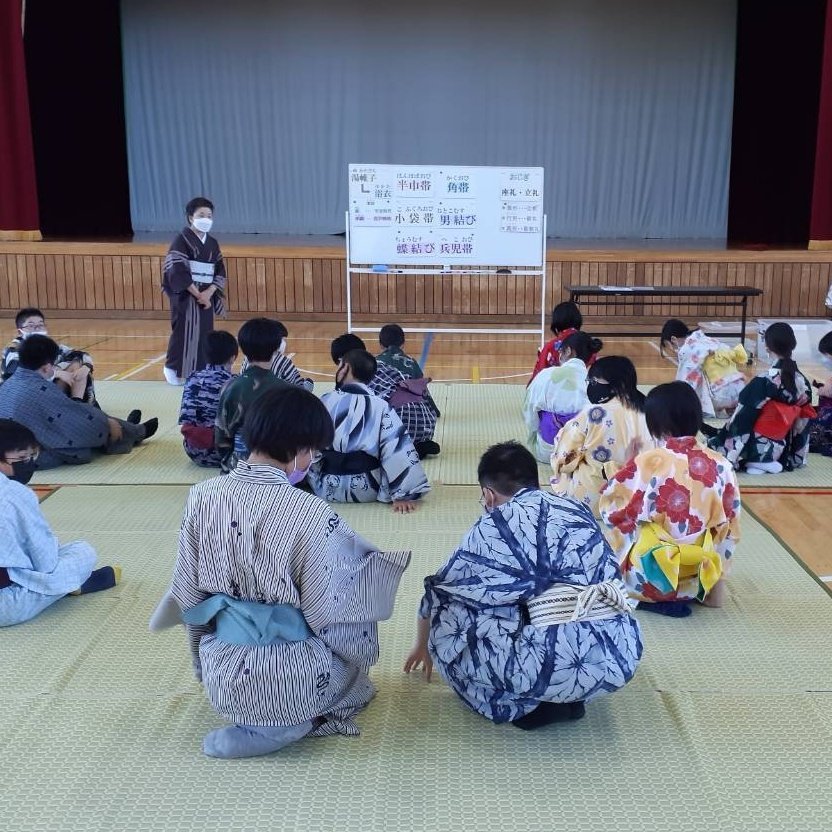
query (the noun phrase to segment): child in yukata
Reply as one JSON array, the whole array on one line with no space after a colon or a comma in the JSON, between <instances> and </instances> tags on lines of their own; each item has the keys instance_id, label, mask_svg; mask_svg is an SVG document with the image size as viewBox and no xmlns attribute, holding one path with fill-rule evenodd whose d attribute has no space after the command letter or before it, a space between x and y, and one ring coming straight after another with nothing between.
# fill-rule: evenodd
<instances>
[{"instance_id":1,"label":"child in yukata","mask_svg":"<svg viewBox=\"0 0 832 832\"><path fill-rule=\"evenodd\" d=\"M261 319L270 320L280 328L282 335L280 346L271 363L271 371L278 378L288 383L311 391L314 386L313 379L302 377L293 361L295 353L286 354L288 331L282 322L271 319ZM244 359L242 367L244 373L248 366L248 359Z\"/></svg>"},{"instance_id":2,"label":"child in yukata","mask_svg":"<svg viewBox=\"0 0 832 832\"><path fill-rule=\"evenodd\" d=\"M832 457L832 376L825 383L814 381L813 385L817 390L819 397L817 409L817 417L810 425L810 451ZM822 337L818 346L822 362L827 368L832 369L832 331Z\"/></svg>"},{"instance_id":3,"label":"child in yukata","mask_svg":"<svg viewBox=\"0 0 832 832\"><path fill-rule=\"evenodd\" d=\"M378 622L391 616L399 581L410 560L410 552L382 552L355 533L324 501L291 485L302 477L318 450L331 444L334 426L324 405L310 392L291 386L264 392L249 408L243 430L250 456L226 476L213 478L192 488L185 508L171 590L151 620L151 630L171 625L181 618L187 626L194 669L216 713L231 724L212 731L203 740L203 752L211 757L236 758L270 754L306 736L358 735L354 718L373 698L375 690L367 672L379 659Z\"/></svg>"},{"instance_id":4,"label":"child in yukata","mask_svg":"<svg viewBox=\"0 0 832 832\"><path fill-rule=\"evenodd\" d=\"M88 543L80 540L61 546L41 513L36 494L25 486L35 470L39 447L34 435L29 429L11 420L0 419L0 536L3 542L0 548L0 626L10 626L28 621L69 594L83 594L114 587L120 577L120 568L107 566L95 570L96 553Z\"/></svg>"},{"instance_id":5,"label":"child in yukata","mask_svg":"<svg viewBox=\"0 0 832 832\"><path fill-rule=\"evenodd\" d=\"M54 381L62 391L71 397L89 404L96 404L93 373L95 369L90 354L59 343L59 355L56 362ZM35 334L44 336L48 334L44 314L37 308L25 308L18 312L15 319L18 335L4 350L0 372L3 381L12 376L19 364L20 347L27 337Z\"/></svg>"},{"instance_id":6,"label":"child in yukata","mask_svg":"<svg viewBox=\"0 0 832 832\"><path fill-rule=\"evenodd\" d=\"M387 324L382 327L379 334L379 343L385 349L376 357L379 364L384 364L399 370L406 378L417 381L424 379L423 371L418 362L404 351L405 337L404 329L397 324ZM427 387L429 379L423 381L424 399L437 419L441 415ZM411 385L411 389L416 390L422 389L417 386Z\"/></svg>"},{"instance_id":7,"label":"child in yukata","mask_svg":"<svg viewBox=\"0 0 832 832\"><path fill-rule=\"evenodd\" d=\"M729 421L719 430L703 425L702 432L709 437L708 446L724 455L736 469L754 475L790 471L806 466L810 441L810 423L818 415L812 405L812 386L791 357L797 343L792 327L784 322L776 322L766 329L764 339L771 363L770 369L752 379L739 394L737 407Z\"/></svg>"},{"instance_id":8,"label":"child in yukata","mask_svg":"<svg viewBox=\"0 0 832 832\"><path fill-rule=\"evenodd\" d=\"M239 460L247 458L248 452L241 431L246 412L252 403L267 390L274 388L285 389L294 386L285 380L276 376L271 370L285 337L285 329L279 321L266 318L255 318L244 323L238 333L239 347L246 359L246 366L242 373L227 383L220 396L215 426L215 449L220 461L220 468L225 473L233 469Z\"/></svg>"},{"instance_id":9,"label":"child in yukata","mask_svg":"<svg viewBox=\"0 0 832 832\"><path fill-rule=\"evenodd\" d=\"M598 501L602 520L609 528L609 539L620 563L630 595L643 603L641 609L675 617L689 616L693 600L714 608L723 605L724 584L740 534L740 502L737 481L730 462L695 438L702 421L701 405L694 389L684 382L676 381L653 388L645 400L646 424L658 446L638 452L608 483Z\"/></svg>"},{"instance_id":10,"label":"child in yukata","mask_svg":"<svg viewBox=\"0 0 832 832\"><path fill-rule=\"evenodd\" d=\"M675 353L677 361L677 380L686 382L695 390L700 400L704 417L728 418L736 408L739 395L746 383L746 378L740 367L747 362L748 356L743 346L739 344L734 347L729 347L698 329L691 330L679 319L670 319L664 323L660 337L660 345L663 355L665 350Z\"/></svg>"},{"instance_id":11,"label":"child in yukata","mask_svg":"<svg viewBox=\"0 0 832 832\"><path fill-rule=\"evenodd\" d=\"M587 405L587 366L603 346L601 341L582 332L575 332L560 343L558 365L545 368L537 374L527 388L523 413L526 426L529 432L528 445L540 463L549 463L559 431Z\"/></svg>"},{"instance_id":12,"label":"child in yukata","mask_svg":"<svg viewBox=\"0 0 832 832\"><path fill-rule=\"evenodd\" d=\"M140 424L141 411L135 409L123 420L110 416L96 406L68 397L53 383L60 354L60 346L48 337L36 334L27 337L20 347L18 367L13 375L0 386L0 418L12 419L32 429L41 449L37 464L39 470L70 464L85 464L90 462L96 453L127 454L143 441L153 436L158 428L158 418L150 419Z\"/></svg>"},{"instance_id":13,"label":"child in yukata","mask_svg":"<svg viewBox=\"0 0 832 832\"><path fill-rule=\"evenodd\" d=\"M195 371L186 379L181 403L179 419L185 452L192 461L201 466L220 468L221 456L215 445L215 426L221 394L227 384L235 377L231 370L238 354L238 343L231 333L219 329L206 334L205 350L208 364L204 369Z\"/></svg>"},{"instance_id":14,"label":"child in yukata","mask_svg":"<svg viewBox=\"0 0 832 832\"><path fill-rule=\"evenodd\" d=\"M568 301L557 304L553 309L550 328L554 336L539 352L529 383L545 368L559 366L561 345L564 340L577 332L582 328L583 320L579 309L574 302ZM587 363L591 364L594 360L594 355L589 358Z\"/></svg>"},{"instance_id":15,"label":"child in yukata","mask_svg":"<svg viewBox=\"0 0 832 832\"><path fill-rule=\"evenodd\" d=\"M384 400L372 393L368 385L376 373L376 359L364 350L354 350L345 354L339 363L335 378L336 389L323 395L322 400L334 422L335 430L333 442L324 449L309 471L309 484L316 495L330 502L391 502L395 513L408 513L418 508L420 498L431 489L416 451L397 414Z\"/></svg>"},{"instance_id":16,"label":"child in yukata","mask_svg":"<svg viewBox=\"0 0 832 832\"><path fill-rule=\"evenodd\" d=\"M490 447L479 462L478 476L485 513L467 533L460 546L436 574L425 578L425 592L420 606L416 643L405 663L405 672L423 667L429 680L433 665L467 706L495 723L510 723L525 730L583 717L586 702L621 688L633 677L642 653L641 635L612 551L589 510L573 500L539 490L537 464L528 450L513 441Z\"/></svg>"},{"instance_id":17,"label":"child in yukata","mask_svg":"<svg viewBox=\"0 0 832 832\"><path fill-rule=\"evenodd\" d=\"M598 503L601 491L611 477L629 461L634 441L645 448L652 446L653 442L647 427L644 411L645 397L638 389L636 369L628 358L621 356L607 356L597 360L588 370L587 385L588 405L558 433L551 458L552 474L550 485L553 492L582 501L598 517Z\"/></svg>"},{"instance_id":18,"label":"child in yukata","mask_svg":"<svg viewBox=\"0 0 832 832\"><path fill-rule=\"evenodd\" d=\"M377 361L377 371L367 386L372 393L381 398L391 406L399 417L416 450L420 459L439 454L441 450L440 445L433 440L438 412L430 403L426 383L420 386L417 380L408 379L402 371L390 364ZM335 338L331 344L331 356L334 364L338 364L345 354L353 350L366 351L364 341L352 332Z\"/></svg>"}]
</instances>

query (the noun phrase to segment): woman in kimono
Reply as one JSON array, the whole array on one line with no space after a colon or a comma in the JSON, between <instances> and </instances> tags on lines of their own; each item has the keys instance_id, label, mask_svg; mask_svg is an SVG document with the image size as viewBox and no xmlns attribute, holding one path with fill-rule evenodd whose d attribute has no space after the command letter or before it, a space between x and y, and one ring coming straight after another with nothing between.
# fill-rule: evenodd
<instances>
[{"instance_id":1,"label":"woman in kimono","mask_svg":"<svg viewBox=\"0 0 832 832\"><path fill-rule=\"evenodd\" d=\"M206 334L214 328L214 314L225 316L224 302L226 279L225 267L218 242L207 233L212 229L214 205L207 199L198 196L187 204L185 211L188 224L173 240L164 262L162 287L171 304L171 331L164 370L165 379L172 385L182 385L192 372L203 369L207 364L203 341Z\"/></svg>"},{"instance_id":2,"label":"woman in kimono","mask_svg":"<svg viewBox=\"0 0 832 832\"><path fill-rule=\"evenodd\" d=\"M612 552L590 512L573 501L539 490L537 465L529 451L514 441L490 447L477 468L485 512L438 573L425 579L425 593L420 607L416 643L404 666L406 672L423 667L429 679L434 662L447 682L467 706L496 724L508 722L527 731L550 723L582 718L585 702L623 687L634 674L643 651L639 625L634 617Z\"/></svg>"},{"instance_id":3,"label":"woman in kimono","mask_svg":"<svg viewBox=\"0 0 832 832\"><path fill-rule=\"evenodd\" d=\"M368 385L376 374L377 360L365 350L351 350L340 359L335 378L336 389L323 395L322 400L332 418L335 428L333 440L310 469L309 482L315 494L330 502L392 502L393 512L408 513L417 510L421 498L431 489L412 441L394 410L380 397L372 393Z\"/></svg>"},{"instance_id":4,"label":"woman in kimono","mask_svg":"<svg viewBox=\"0 0 832 832\"><path fill-rule=\"evenodd\" d=\"M3 542L0 548L0 628L28 621L69 594L78 595L114 587L120 576L120 568L107 566L95 570L96 552L83 540L60 545L41 512L36 494L25 486L37 467L37 459L40 449L34 435L28 428L10 420L0 419L0 537Z\"/></svg>"},{"instance_id":5,"label":"woman in kimono","mask_svg":"<svg viewBox=\"0 0 832 832\"><path fill-rule=\"evenodd\" d=\"M735 475L728 460L698 442L695 436L702 420L701 403L692 388L683 382L676 381L654 387L645 400L646 423L658 446L638 454L609 481L599 500L600 515L609 528L608 536L615 551L631 596L645 603L643 609L680 618L690 614L690 602L696 600L708 606L722 605L725 579L729 572L732 554L739 539L739 493Z\"/></svg>"},{"instance_id":6,"label":"woman in kimono","mask_svg":"<svg viewBox=\"0 0 832 832\"><path fill-rule=\"evenodd\" d=\"M248 757L272 753L306 736L360 733L353 718L375 695L367 670L379 660L377 621L390 617L399 580L411 557L408 552L381 552L358 536L321 499L291 486L303 477L317 451L332 442L333 424L321 401L304 389L290 387L267 391L252 404L243 429L250 456L226 476L211 479L192 488L185 509L171 591L188 631L195 672L216 712L233 724L211 731L202 742L205 755L223 758ZM150 627L165 626L161 606Z\"/></svg>"},{"instance_id":7,"label":"woman in kimono","mask_svg":"<svg viewBox=\"0 0 832 832\"><path fill-rule=\"evenodd\" d=\"M746 384L745 374L738 368L747 362L748 356L742 344L731 348L707 335L699 329L691 331L680 319L670 319L664 324L660 338L660 347L663 355L666 349L675 353L677 361L677 380L686 382L695 390L700 400L704 416L726 418L736 409L740 392Z\"/></svg>"},{"instance_id":8,"label":"woman in kimono","mask_svg":"<svg viewBox=\"0 0 832 832\"><path fill-rule=\"evenodd\" d=\"M735 468L756 475L794 470L806 465L810 438L810 421L817 415L811 404L812 395L810 382L799 370L791 355L796 346L796 339L792 328L782 321L768 327L763 338L771 360L771 368L748 383L740 394L738 407L729 422L719 431L703 426L703 432L710 437L708 443L711 448L724 455Z\"/></svg>"},{"instance_id":9,"label":"woman in kimono","mask_svg":"<svg viewBox=\"0 0 832 832\"><path fill-rule=\"evenodd\" d=\"M628 358L620 356L602 357L589 368L587 382L587 396L590 403L558 433L551 458L552 474L550 485L554 493L571 497L584 503L597 518L599 494L608 481L629 459L633 442L645 447L653 445L644 414L644 395L638 390L636 369Z\"/></svg>"},{"instance_id":10,"label":"woman in kimono","mask_svg":"<svg viewBox=\"0 0 832 832\"><path fill-rule=\"evenodd\" d=\"M817 412L817 418L810 424L810 452L820 453L825 456L832 456L832 377L824 383L814 381L812 386L816 387L819 397ZM825 366L832 367L832 331L823 336L819 342L818 349L821 354L821 359Z\"/></svg>"},{"instance_id":11,"label":"woman in kimono","mask_svg":"<svg viewBox=\"0 0 832 832\"><path fill-rule=\"evenodd\" d=\"M574 418L587 404L587 365L592 357L602 349L602 341L581 332L576 332L566 338L559 347L559 365L547 368L538 373L527 388L523 410L524 420L529 433L527 443L539 462L549 463L554 447L554 442L561 428Z\"/></svg>"},{"instance_id":12,"label":"woman in kimono","mask_svg":"<svg viewBox=\"0 0 832 832\"><path fill-rule=\"evenodd\" d=\"M549 367L560 366L560 349L564 340L581 329L583 323L583 319L578 306L573 302L567 301L558 304L553 308L550 328L554 336L539 352L529 383L543 370ZM595 360L594 355L589 358L588 363L590 364Z\"/></svg>"}]
</instances>

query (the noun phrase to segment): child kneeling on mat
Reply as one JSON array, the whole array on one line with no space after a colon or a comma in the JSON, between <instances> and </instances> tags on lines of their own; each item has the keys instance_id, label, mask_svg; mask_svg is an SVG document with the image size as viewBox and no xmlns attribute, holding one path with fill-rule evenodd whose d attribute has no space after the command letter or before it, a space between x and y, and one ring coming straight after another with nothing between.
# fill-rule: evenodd
<instances>
[{"instance_id":1,"label":"child kneeling on mat","mask_svg":"<svg viewBox=\"0 0 832 832\"><path fill-rule=\"evenodd\" d=\"M120 568L108 566L93 570L97 554L88 543L80 540L61 546L40 511L37 495L25 485L35 471L39 447L33 433L27 428L11 420L0 419L0 538L4 542L0 551L0 626L8 626L28 621L67 595L93 592L113 587L120 576Z\"/></svg>"},{"instance_id":2,"label":"child kneeling on mat","mask_svg":"<svg viewBox=\"0 0 832 832\"><path fill-rule=\"evenodd\" d=\"M425 592L420 608L416 643L404 666L406 672L423 667L429 680L434 665L467 706L496 723L507 723L526 730L557 722L579 719L584 716L584 702L620 688L632 678L642 654L641 634L612 552L589 509L571 499L539 490L537 465L531 453L515 441L490 447L479 462L478 477L485 512L438 573L425 579Z\"/></svg>"}]
</instances>

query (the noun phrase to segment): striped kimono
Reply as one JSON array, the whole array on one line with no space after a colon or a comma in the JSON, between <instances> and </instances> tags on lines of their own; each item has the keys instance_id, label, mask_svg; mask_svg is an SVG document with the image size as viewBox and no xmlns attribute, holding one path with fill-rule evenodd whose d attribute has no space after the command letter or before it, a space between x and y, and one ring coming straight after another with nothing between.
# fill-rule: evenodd
<instances>
[{"instance_id":1,"label":"striped kimono","mask_svg":"<svg viewBox=\"0 0 832 832\"><path fill-rule=\"evenodd\" d=\"M397 406L392 406L414 444L433 440L437 419L439 412L426 389L421 400L407 402ZM408 377L400 369L378 360L377 372L368 385L370 391L389 403L399 389L406 384Z\"/></svg>"},{"instance_id":2,"label":"striped kimono","mask_svg":"<svg viewBox=\"0 0 832 832\"><path fill-rule=\"evenodd\" d=\"M305 640L256 645L222 642L214 633L214 624L187 626L194 666L213 708L226 720L245 726L293 726L318 718L324 719L312 735L359 734L352 717L367 704L376 692L367 672L379 659L377 622L390 617L398 585L410 557L410 552L380 552L351 529L323 501L290 485L284 472L278 468L241 462L228 476L211 479L192 488L185 508L171 593L184 613L212 596L221 595L265 605L288 605L301 612L311 633Z\"/></svg>"},{"instance_id":3,"label":"striped kimono","mask_svg":"<svg viewBox=\"0 0 832 832\"><path fill-rule=\"evenodd\" d=\"M311 378L306 378L302 376L291 358L282 352L278 352L273 359L271 363L271 372L278 378L288 383L306 390L312 391L314 387L314 382ZM249 365L248 359L244 358L241 368L241 372L245 372Z\"/></svg>"},{"instance_id":4,"label":"striped kimono","mask_svg":"<svg viewBox=\"0 0 832 832\"><path fill-rule=\"evenodd\" d=\"M97 558L94 549L85 541L76 541L62 546L50 529L40 509L36 495L27 487L9 479L0 473L0 592L0 627L21 623L31 619L69 593L77 589L89 578Z\"/></svg>"},{"instance_id":5,"label":"striped kimono","mask_svg":"<svg viewBox=\"0 0 832 832\"><path fill-rule=\"evenodd\" d=\"M415 449L399 418L389 405L363 385L350 384L341 389L323 394L322 399L334 422L335 436L331 451L343 457L362 455L367 462L366 470L353 473L332 473L327 465L328 452L324 452L324 459L313 464L307 477L313 490L319 497L332 502L388 502L418 499L431 489Z\"/></svg>"},{"instance_id":6,"label":"striped kimono","mask_svg":"<svg viewBox=\"0 0 832 832\"><path fill-rule=\"evenodd\" d=\"M587 367L581 359L573 358L561 365L544 369L536 375L527 388L523 411L524 419L528 432L527 444L540 463L548 464L554 449L554 442L561 428L587 406Z\"/></svg>"},{"instance_id":7,"label":"striped kimono","mask_svg":"<svg viewBox=\"0 0 832 832\"><path fill-rule=\"evenodd\" d=\"M214 327L214 315L226 316L225 300L226 271L219 245L215 238L207 234L204 243L191 228L186 227L173 240L164 262L162 286L163 292L169 297L171 306L171 333L168 345L165 366L175 371L179 378L186 378L193 372L208 365L203 338ZM187 289L194 284L200 291L213 284L218 288L212 298L212 307L207 309L200 306Z\"/></svg>"}]
</instances>

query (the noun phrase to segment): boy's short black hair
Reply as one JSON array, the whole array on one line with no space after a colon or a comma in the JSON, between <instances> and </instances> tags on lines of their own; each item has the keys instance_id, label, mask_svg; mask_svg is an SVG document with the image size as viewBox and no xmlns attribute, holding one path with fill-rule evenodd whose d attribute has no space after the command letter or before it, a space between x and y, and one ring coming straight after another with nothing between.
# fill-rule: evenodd
<instances>
[{"instance_id":1,"label":"boy's short black hair","mask_svg":"<svg viewBox=\"0 0 832 832\"><path fill-rule=\"evenodd\" d=\"M9 452L39 449L39 444L35 436L30 429L13 420L7 419L0 419L0 460L4 460Z\"/></svg>"},{"instance_id":2,"label":"boy's short black hair","mask_svg":"<svg viewBox=\"0 0 832 832\"><path fill-rule=\"evenodd\" d=\"M379 334L380 345L386 348L391 347L401 347L405 342L405 333L401 326L394 324L387 324L382 327Z\"/></svg>"},{"instance_id":3,"label":"boy's short black hair","mask_svg":"<svg viewBox=\"0 0 832 832\"><path fill-rule=\"evenodd\" d=\"M36 334L30 336L23 341L19 349L19 367L30 370L37 370L48 364L55 364L60 354L60 349L58 344L48 336Z\"/></svg>"},{"instance_id":4,"label":"boy's short black hair","mask_svg":"<svg viewBox=\"0 0 832 832\"><path fill-rule=\"evenodd\" d=\"M205 337L205 347L207 360L209 364L218 365L223 365L234 359L238 354L239 351L237 341L230 332L223 330L212 330L207 333Z\"/></svg>"},{"instance_id":5,"label":"boy's short black hair","mask_svg":"<svg viewBox=\"0 0 832 832\"><path fill-rule=\"evenodd\" d=\"M583 323L582 315L577 305L569 300L558 304L553 308L550 327L554 335L568 329L573 329L580 330Z\"/></svg>"},{"instance_id":6,"label":"boy's short black hair","mask_svg":"<svg viewBox=\"0 0 832 832\"><path fill-rule=\"evenodd\" d=\"M15 317L15 326L19 329L28 318L33 317L39 317L45 321L45 317L40 309L30 307L19 310Z\"/></svg>"},{"instance_id":7,"label":"boy's short black hair","mask_svg":"<svg viewBox=\"0 0 832 832\"><path fill-rule=\"evenodd\" d=\"M832 356L832 331L830 331L821 338L818 345L819 352L823 354Z\"/></svg>"},{"instance_id":8,"label":"boy's short black hair","mask_svg":"<svg viewBox=\"0 0 832 832\"><path fill-rule=\"evenodd\" d=\"M345 354L353 350L366 350L365 342L358 336L352 333L347 333L334 339L331 343L331 356L333 363L337 364Z\"/></svg>"},{"instance_id":9,"label":"boy's short black hair","mask_svg":"<svg viewBox=\"0 0 832 832\"><path fill-rule=\"evenodd\" d=\"M279 350L282 340L288 334L285 326L277 320L263 317L249 319L241 327L238 334L239 347L249 361L265 362L271 360L272 356Z\"/></svg>"},{"instance_id":10,"label":"boy's short black hair","mask_svg":"<svg viewBox=\"0 0 832 832\"><path fill-rule=\"evenodd\" d=\"M185 208L186 219L192 217L199 208L209 208L213 213L214 209L214 205L210 200L204 197L195 197L188 202Z\"/></svg>"},{"instance_id":11,"label":"boy's short black hair","mask_svg":"<svg viewBox=\"0 0 832 832\"><path fill-rule=\"evenodd\" d=\"M293 459L298 452L305 450L321 450L331 446L334 438L334 426L328 410L318 397L307 390L294 386L269 389L256 398L245 413L242 429L243 440L251 452L259 452L285 464Z\"/></svg>"},{"instance_id":12,"label":"boy's short black hair","mask_svg":"<svg viewBox=\"0 0 832 832\"><path fill-rule=\"evenodd\" d=\"M376 374L377 370L377 360L372 354L363 349L353 349L342 356L341 362L350 367L354 379L363 384L368 384Z\"/></svg>"},{"instance_id":13,"label":"boy's short black hair","mask_svg":"<svg viewBox=\"0 0 832 832\"><path fill-rule=\"evenodd\" d=\"M488 448L481 458L478 466L477 475L480 486L490 488L502 496L511 497L523 488L539 489L539 476L537 462L527 448L514 440L494 445Z\"/></svg>"},{"instance_id":14,"label":"boy's short black hair","mask_svg":"<svg viewBox=\"0 0 832 832\"><path fill-rule=\"evenodd\" d=\"M660 335L660 351L663 355L663 349L674 337L679 338L687 338L692 332L684 322L679 319L668 319L663 326Z\"/></svg>"},{"instance_id":15,"label":"boy's short black hair","mask_svg":"<svg viewBox=\"0 0 832 832\"><path fill-rule=\"evenodd\" d=\"M686 382L675 381L656 386L647 395L644 408L647 426L652 436L657 439L695 436L702 424L703 416L701 403L697 394Z\"/></svg>"}]
</instances>

